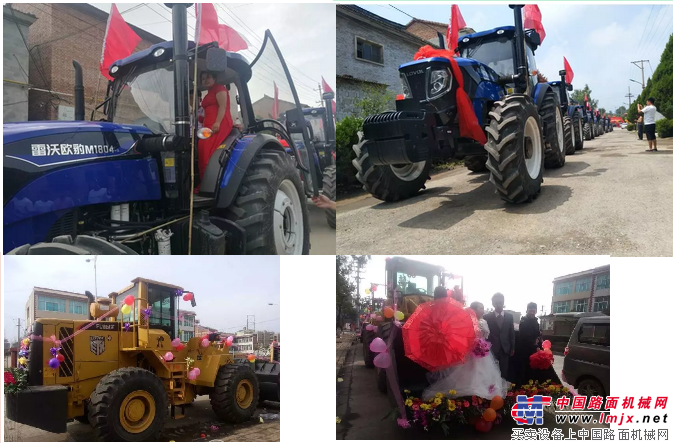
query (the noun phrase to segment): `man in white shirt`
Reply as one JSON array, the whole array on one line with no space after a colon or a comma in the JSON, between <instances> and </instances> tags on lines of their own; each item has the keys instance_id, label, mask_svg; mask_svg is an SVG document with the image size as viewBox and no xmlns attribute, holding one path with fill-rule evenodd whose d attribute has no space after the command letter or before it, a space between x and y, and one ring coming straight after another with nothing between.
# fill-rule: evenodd
<instances>
[{"instance_id":1,"label":"man in white shirt","mask_svg":"<svg viewBox=\"0 0 673 443\"><path fill-rule=\"evenodd\" d=\"M639 102L638 107L638 111L643 113L644 131L647 137L649 147L648 152L657 151L657 146L655 130L655 120L656 108L654 105L655 99L651 97L646 100L647 106L643 107Z\"/></svg>"}]
</instances>

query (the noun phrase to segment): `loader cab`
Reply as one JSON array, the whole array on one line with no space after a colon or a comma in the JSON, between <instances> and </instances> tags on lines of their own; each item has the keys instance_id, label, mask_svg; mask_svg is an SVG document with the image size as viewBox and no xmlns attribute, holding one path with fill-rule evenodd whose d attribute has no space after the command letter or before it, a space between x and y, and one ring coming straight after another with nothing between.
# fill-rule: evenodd
<instances>
[{"instance_id":1,"label":"loader cab","mask_svg":"<svg viewBox=\"0 0 673 443\"><path fill-rule=\"evenodd\" d=\"M401 257L394 257L386 259L386 283L389 288L397 289L399 296L416 295L423 295L432 296L435 287L444 285L444 269L440 266L430 264Z\"/></svg>"}]
</instances>

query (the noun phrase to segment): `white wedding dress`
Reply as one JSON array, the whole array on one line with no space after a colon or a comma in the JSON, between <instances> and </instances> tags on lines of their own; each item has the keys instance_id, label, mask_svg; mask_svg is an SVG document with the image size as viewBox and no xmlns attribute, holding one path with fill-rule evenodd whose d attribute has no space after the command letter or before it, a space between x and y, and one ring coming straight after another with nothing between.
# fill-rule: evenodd
<instances>
[{"instance_id":1,"label":"white wedding dress","mask_svg":"<svg viewBox=\"0 0 673 443\"><path fill-rule=\"evenodd\" d=\"M431 385L423 391L423 399L428 400L434 397L436 393L440 392L450 398L464 397L473 395L485 399L491 399L497 395L505 399L509 383L501 377L499 367L491 352L483 357L475 357L470 351L464 364L428 374ZM486 320L482 319L478 322L481 338L488 339L490 332ZM451 390L457 391L455 395L448 395Z\"/></svg>"}]
</instances>

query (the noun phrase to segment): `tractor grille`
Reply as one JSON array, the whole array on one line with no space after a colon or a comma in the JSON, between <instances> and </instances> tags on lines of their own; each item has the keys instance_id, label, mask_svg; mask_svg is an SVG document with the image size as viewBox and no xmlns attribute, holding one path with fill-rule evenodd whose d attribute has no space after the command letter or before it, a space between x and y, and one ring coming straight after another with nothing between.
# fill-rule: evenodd
<instances>
[{"instance_id":1,"label":"tractor grille","mask_svg":"<svg viewBox=\"0 0 673 443\"><path fill-rule=\"evenodd\" d=\"M64 356L64 361L59 366L59 377L70 377L73 375L74 367L74 340L63 340L73 334L73 328L69 328L61 327L59 330L59 340L61 340L61 349L60 353Z\"/></svg>"},{"instance_id":2,"label":"tractor grille","mask_svg":"<svg viewBox=\"0 0 673 443\"><path fill-rule=\"evenodd\" d=\"M50 228L46 236L45 241L51 241L55 237L63 235L70 235L75 236L77 233L78 210L73 210L68 212L67 212L58 219Z\"/></svg>"}]
</instances>

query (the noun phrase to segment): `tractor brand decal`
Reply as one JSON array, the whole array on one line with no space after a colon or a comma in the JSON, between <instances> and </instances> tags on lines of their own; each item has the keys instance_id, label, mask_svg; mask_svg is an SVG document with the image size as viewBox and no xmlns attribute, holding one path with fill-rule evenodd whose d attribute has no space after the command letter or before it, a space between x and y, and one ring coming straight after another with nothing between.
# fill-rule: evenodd
<instances>
[{"instance_id":1,"label":"tractor brand decal","mask_svg":"<svg viewBox=\"0 0 673 443\"><path fill-rule=\"evenodd\" d=\"M119 324L116 322L105 323L101 322L97 322L90 326L88 326L92 323L87 322L80 325L78 329L86 328L90 330L107 331L119 331Z\"/></svg>"},{"instance_id":2,"label":"tractor brand decal","mask_svg":"<svg viewBox=\"0 0 673 443\"><path fill-rule=\"evenodd\" d=\"M407 77L410 76L416 75L424 73L424 70L419 70L415 71L412 71L405 74Z\"/></svg>"},{"instance_id":3,"label":"tractor brand decal","mask_svg":"<svg viewBox=\"0 0 673 443\"><path fill-rule=\"evenodd\" d=\"M120 151L119 147L104 145L63 144L53 143L55 144L31 144L32 157L54 156L77 155L104 154L110 154L119 153Z\"/></svg>"},{"instance_id":4,"label":"tractor brand decal","mask_svg":"<svg viewBox=\"0 0 673 443\"><path fill-rule=\"evenodd\" d=\"M90 350L94 355L98 356L105 352L105 336L90 336Z\"/></svg>"}]
</instances>

